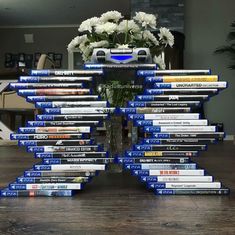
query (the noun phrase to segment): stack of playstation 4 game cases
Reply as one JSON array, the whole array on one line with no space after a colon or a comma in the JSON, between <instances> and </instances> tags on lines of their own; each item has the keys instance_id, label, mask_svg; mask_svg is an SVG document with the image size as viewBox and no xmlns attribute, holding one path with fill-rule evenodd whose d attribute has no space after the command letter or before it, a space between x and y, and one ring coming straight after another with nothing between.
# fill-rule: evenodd
<instances>
[{"instance_id":1,"label":"stack of playstation 4 game cases","mask_svg":"<svg viewBox=\"0 0 235 235\"><path fill-rule=\"evenodd\" d=\"M48 70L31 70L31 76L21 76L18 82L10 84L10 88L17 91L19 95L25 97L28 102L34 103L36 108L40 109L41 113L36 116L36 121L28 121L26 127L20 127L17 133L11 134L11 140L18 140L19 146L25 147L28 152L31 152L38 161L32 168L27 170L6 188L1 190L1 196L6 197L29 196L33 197L40 196L71 196L78 190L82 190L85 184L91 181L92 178L97 175L99 171L104 171L109 163L113 162L113 158L109 158L108 152L104 150L103 145L97 144L92 135L97 126L101 126L104 120L109 118L109 114L112 110L107 101L101 101L99 96L93 94L92 85L95 79L99 79L103 74L103 70L76 70L72 71Z\"/></svg>"},{"instance_id":2,"label":"stack of playstation 4 game cases","mask_svg":"<svg viewBox=\"0 0 235 235\"><path fill-rule=\"evenodd\" d=\"M229 194L229 189L225 187L194 162L192 161L191 157L196 157L202 151L207 150L207 145L216 143L220 139L224 137L224 132L219 132L215 126L209 124L208 120L202 117L198 111L203 103L227 87L227 83L219 80L218 75L212 75L210 70L138 70L136 79L142 79L144 86L144 94L135 96L134 101L129 101L127 108L119 108L119 113L126 115L128 119L132 121L134 126L138 128L142 138L139 138L138 143L132 145L132 149L125 151L124 155L116 159L118 163L123 164L124 169L128 170L141 181L145 183L147 188L153 190L156 195L222 195Z\"/></svg>"}]
</instances>

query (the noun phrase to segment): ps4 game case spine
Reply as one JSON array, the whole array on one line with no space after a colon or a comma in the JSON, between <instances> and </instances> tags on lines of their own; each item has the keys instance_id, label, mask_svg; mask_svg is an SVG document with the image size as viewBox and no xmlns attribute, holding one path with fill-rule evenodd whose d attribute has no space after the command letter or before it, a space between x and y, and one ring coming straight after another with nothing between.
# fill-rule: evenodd
<instances>
[{"instance_id":1,"label":"ps4 game case spine","mask_svg":"<svg viewBox=\"0 0 235 235\"><path fill-rule=\"evenodd\" d=\"M166 101L144 101L146 102L140 101L129 101L128 103L128 107L162 107L164 108L169 107L186 107L197 108L201 106L201 105L200 101Z\"/></svg>"},{"instance_id":2,"label":"ps4 game case spine","mask_svg":"<svg viewBox=\"0 0 235 235\"><path fill-rule=\"evenodd\" d=\"M100 121L27 121L26 126L27 127L41 127L58 126L102 126L102 122Z\"/></svg>"},{"instance_id":3,"label":"ps4 game case spine","mask_svg":"<svg viewBox=\"0 0 235 235\"><path fill-rule=\"evenodd\" d=\"M135 101L154 101L188 101L207 101L209 99L209 95L138 95L135 97Z\"/></svg>"},{"instance_id":4,"label":"ps4 game case spine","mask_svg":"<svg viewBox=\"0 0 235 235\"><path fill-rule=\"evenodd\" d=\"M220 189L221 187L221 183L219 182L147 182L147 184L146 184L149 189L196 189Z\"/></svg>"},{"instance_id":5,"label":"ps4 game case spine","mask_svg":"<svg viewBox=\"0 0 235 235\"><path fill-rule=\"evenodd\" d=\"M159 158L154 157L136 158L130 158L118 157L114 160L118 163L126 164L145 163L190 163L191 161L189 157L157 157Z\"/></svg>"},{"instance_id":6,"label":"ps4 game case spine","mask_svg":"<svg viewBox=\"0 0 235 235\"><path fill-rule=\"evenodd\" d=\"M67 77L76 76L85 76L83 75L90 76L101 76L103 75L103 71L102 68L98 68L100 69L86 70L31 70L31 76L69 76Z\"/></svg>"},{"instance_id":7,"label":"ps4 game case spine","mask_svg":"<svg viewBox=\"0 0 235 235\"><path fill-rule=\"evenodd\" d=\"M67 133L55 133L49 134L45 133L41 134L26 134L21 133L23 134L11 134L10 137L11 140L79 140L88 139L90 138L90 134L85 134L75 133L77 134L71 133L73 134Z\"/></svg>"},{"instance_id":8,"label":"ps4 game case spine","mask_svg":"<svg viewBox=\"0 0 235 235\"><path fill-rule=\"evenodd\" d=\"M63 115L51 115L45 114L43 115L36 115L36 121L91 121L104 120L109 118L110 116L107 114L81 114Z\"/></svg>"},{"instance_id":9,"label":"ps4 game case spine","mask_svg":"<svg viewBox=\"0 0 235 235\"><path fill-rule=\"evenodd\" d=\"M82 83L12 83L11 82L10 87L12 90L25 89L44 88L42 89L53 88L85 88L85 85ZM29 89L28 91L30 91Z\"/></svg>"},{"instance_id":10,"label":"ps4 game case spine","mask_svg":"<svg viewBox=\"0 0 235 235\"><path fill-rule=\"evenodd\" d=\"M63 159L57 158L50 159L52 158L44 158L42 162L42 163L46 165L55 164L94 164L102 164L109 163L113 162L113 158L98 158L100 159L95 158L91 159L81 158L69 158Z\"/></svg>"},{"instance_id":11,"label":"ps4 game case spine","mask_svg":"<svg viewBox=\"0 0 235 235\"><path fill-rule=\"evenodd\" d=\"M160 170L169 169L181 169L185 170L189 169L192 170L197 169L197 167L196 163L138 163L134 163L128 164L130 163L124 163L123 165L124 169L135 170L155 170L162 169Z\"/></svg>"},{"instance_id":12,"label":"ps4 game case spine","mask_svg":"<svg viewBox=\"0 0 235 235\"><path fill-rule=\"evenodd\" d=\"M26 102L31 102L31 103L36 102L40 102L57 101L91 101L96 101L101 100L101 97L97 95L69 95L63 96L55 95L39 96L33 95L35 96L27 96L26 100L28 101Z\"/></svg>"},{"instance_id":13,"label":"ps4 game case spine","mask_svg":"<svg viewBox=\"0 0 235 235\"><path fill-rule=\"evenodd\" d=\"M91 178L93 177L28 177L20 176L22 177L17 177L16 182L17 183L26 183L24 184L31 183L85 183L91 181Z\"/></svg>"},{"instance_id":14,"label":"ps4 game case spine","mask_svg":"<svg viewBox=\"0 0 235 235\"><path fill-rule=\"evenodd\" d=\"M150 145L152 144L156 145L167 144L165 145L173 144L171 145L178 144L188 145L197 144L202 145L209 144L213 144L217 143L217 140L214 138L200 138L196 139L192 138L170 139L165 139L147 138L141 138L140 137L139 144Z\"/></svg>"},{"instance_id":15,"label":"ps4 game case spine","mask_svg":"<svg viewBox=\"0 0 235 235\"><path fill-rule=\"evenodd\" d=\"M10 186L8 188L11 190L82 190L83 184L81 183L38 183L40 184L34 183L20 183L14 182L8 185Z\"/></svg>"},{"instance_id":16,"label":"ps4 game case spine","mask_svg":"<svg viewBox=\"0 0 235 235\"><path fill-rule=\"evenodd\" d=\"M100 145L94 145L76 146L52 146L49 145L45 146L27 146L27 152L80 152L88 152L99 151L103 151L103 147Z\"/></svg>"},{"instance_id":17,"label":"ps4 game case spine","mask_svg":"<svg viewBox=\"0 0 235 235\"><path fill-rule=\"evenodd\" d=\"M20 76L19 79L19 83L31 83L29 84L38 83L47 83L45 84L56 83L54 82L58 83L62 82L63 84L66 83L72 83L76 82L77 83L92 82L93 80L92 76L85 76L63 77L49 76L51 77L45 76L46 77L40 76Z\"/></svg>"},{"instance_id":18,"label":"ps4 game case spine","mask_svg":"<svg viewBox=\"0 0 235 235\"><path fill-rule=\"evenodd\" d=\"M177 75L158 75L154 76L148 76L144 78L144 82L147 83L162 83L185 82L191 83L192 82L218 82L219 80L219 76L217 75L181 75L183 76Z\"/></svg>"},{"instance_id":19,"label":"ps4 game case spine","mask_svg":"<svg viewBox=\"0 0 235 235\"><path fill-rule=\"evenodd\" d=\"M141 182L146 182L150 183L155 182L190 182L213 182L214 180L213 176L205 175L203 176L140 176L139 178Z\"/></svg>"},{"instance_id":20,"label":"ps4 game case spine","mask_svg":"<svg viewBox=\"0 0 235 235\"><path fill-rule=\"evenodd\" d=\"M94 139L81 139L79 140L19 140L18 143L19 146L47 146L45 145L52 146L75 146L73 145L79 146L83 146L95 144Z\"/></svg>"},{"instance_id":21,"label":"ps4 game case spine","mask_svg":"<svg viewBox=\"0 0 235 235\"><path fill-rule=\"evenodd\" d=\"M177 89L198 89L202 88L207 89L212 88L219 89L223 89L227 88L227 82L172 82L170 83L154 83L153 86L154 89Z\"/></svg>"},{"instance_id":22,"label":"ps4 game case spine","mask_svg":"<svg viewBox=\"0 0 235 235\"><path fill-rule=\"evenodd\" d=\"M34 153L34 157L37 158L107 158L109 157L109 153L106 151L102 152L61 152L55 153L51 152L47 153L42 153L38 152Z\"/></svg>"},{"instance_id":23,"label":"ps4 game case spine","mask_svg":"<svg viewBox=\"0 0 235 235\"><path fill-rule=\"evenodd\" d=\"M0 196L3 197L70 197L74 195L75 194L75 190L9 190L7 187L6 189L0 190Z\"/></svg>"},{"instance_id":24,"label":"ps4 game case spine","mask_svg":"<svg viewBox=\"0 0 235 235\"><path fill-rule=\"evenodd\" d=\"M76 107L74 108L81 107L106 107L110 104L106 101L52 101L48 102L48 101L46 102L36 102L35 105L36 108L57 108L72 107L70 108Z\"/></svg>"},{"instance_id":25,"label":"ps4 game case spine","mask_svg":"<svg viewBox=\"0 0 235 235\"><path fill-rule=\"evenodd\" d=\"M86 171L88 170L80 171L62 171L58 172L46 171L36 171L33 169L29 169L24 172L24 177L91 177L96 176L98 175L98 171Z\"/></svg>"},{"instance_id":26,"label":"ps4 game case spine","mask_svg":"<svg viewBox=\"0 0 235 235\"><path fill-rule=\"evenodd\" d=\"M156 195L228 195L230 192L231 191L227 188L222 188L218 189L155 189L154 191Z\"/></svg>"}]
</instances>

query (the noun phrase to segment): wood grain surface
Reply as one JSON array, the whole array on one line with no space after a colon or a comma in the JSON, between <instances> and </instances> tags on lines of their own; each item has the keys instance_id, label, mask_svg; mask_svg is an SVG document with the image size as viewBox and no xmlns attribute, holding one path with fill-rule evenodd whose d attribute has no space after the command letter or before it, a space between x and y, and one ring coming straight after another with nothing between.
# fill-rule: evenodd
<instances>
[{"instance_id":1,"label":"wood grain surface","mask_svg":"<svg viewBox=\"0 0 235 235\"><path fill-rule=\"evenodd\" d=\"M106 172L101 174L85 187L85 190L70 198L4 198L0 199L0 235L10 234L11 235L44 235L49 234L64 235L103 234L107 235L114 234L126 235L133 234L137 235L152 234L178 234L182 235L197 234L230 234L235 235L235 146L231 141L227 141L214 146L209 146L208 151L201 154L196 160L204 168L231 189L231 196L156 196L133 177L126 172L122 173L118 173ZM31 154L25 153L25 150L16 146L1 147L0 148L0 187L5 186L12 181L35 162Z\"/></svg>"}]
</instances>

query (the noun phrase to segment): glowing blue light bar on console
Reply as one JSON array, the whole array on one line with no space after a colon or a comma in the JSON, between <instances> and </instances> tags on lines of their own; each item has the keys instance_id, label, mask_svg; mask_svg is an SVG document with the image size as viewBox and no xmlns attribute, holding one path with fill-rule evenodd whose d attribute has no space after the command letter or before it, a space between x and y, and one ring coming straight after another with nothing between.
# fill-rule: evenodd
<instances>
[{"instance_id":1,"label":"glowing blue light bar on console","mask_svg":"<svg viewBox=\"0 0 235 235\"><path fill-rule=\"evenodd\" d=\"M131 55L111 55L111 59L118 60L119 61L123 61L128 60L134 57Z\"/></svg>"}]
</instances>

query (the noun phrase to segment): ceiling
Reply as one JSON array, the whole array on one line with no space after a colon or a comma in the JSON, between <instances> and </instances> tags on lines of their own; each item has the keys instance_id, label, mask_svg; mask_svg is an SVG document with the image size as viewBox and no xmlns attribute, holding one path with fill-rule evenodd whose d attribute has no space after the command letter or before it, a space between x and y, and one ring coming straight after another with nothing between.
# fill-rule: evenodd
<instances>
[{"instance_id":1,"label":"ceiling","mask_svg":"<svg viewBox=\"0 0 235 235\"><path fill-rule=\"evenodd\" d=\"M117 10L121 12L124 16L130 16L130 0L0 0L0 27L3 28L19 27L42 26L72 26L80 24L80 22L90 17L94 16L98 16L104 12L111 10Z\"/></svg>"}]
</instances>

